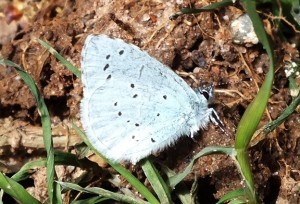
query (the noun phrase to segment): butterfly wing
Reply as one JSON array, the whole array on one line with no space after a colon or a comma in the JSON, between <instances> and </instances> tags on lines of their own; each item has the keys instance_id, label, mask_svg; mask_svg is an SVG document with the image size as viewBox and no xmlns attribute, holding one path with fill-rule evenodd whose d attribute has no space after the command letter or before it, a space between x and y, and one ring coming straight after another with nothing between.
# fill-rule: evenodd
<instances>
[{"instance_id":1,"label":"butterfly wing","mask_svg":"<svg viewBox=\"0 0 300 204\"><path fill-rule=\"evenodd\" d=\"M181 135L190 133L191 129L194 131L198 130L199 121L199 113L204 113L208 110L206 100L198 95L187 85L185 81L178 76L170 69L135 46L127 43L119 39L112 39L103 35L98 36L88 36L82 54L82 79L84 87L84 96L81 105L81 114L83 125L89 139L96 149L110 159L117 161L127 160L134 163L152 153L162 149L177 140ZM209 120L207 115L200 116L200 119L207 120L206 125Z\"/></svg>"}]
</instances>

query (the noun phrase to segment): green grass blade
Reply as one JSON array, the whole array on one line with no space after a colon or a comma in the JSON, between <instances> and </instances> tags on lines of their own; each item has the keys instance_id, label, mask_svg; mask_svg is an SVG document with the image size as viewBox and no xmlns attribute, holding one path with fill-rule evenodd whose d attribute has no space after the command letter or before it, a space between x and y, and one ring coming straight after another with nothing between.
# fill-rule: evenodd
<instances>
[{"instance_id":1,"label":"green grass blade","mask_svg":"<svg viewBox=\"0 0 300 204\"><path fill-rule=\"evenodd\" d=\"M107 200L109 200L109 198L105 198L98 196L94 197L93 197L86 199L82 200L72 201L71 204L94 204L103 202Z\"/></svg>"},{"instance_id":2,"label":"green grass blade","mask_svg":"<svg viewBox=\"0 0 300 204\"><path fill-rule=\"evenodd\" d=\"M107 159L99 152L93 147L86 136L77 126L73 124L73 128L77 133L90 148L99 155L108 163L118 172L133 186L136 188L138 192L142 195L152 204L159 204L159 202L151 192L135 177L126 169L121 165L110 161Z\"/></svg>"},{"instance_id":3,"label":"green grass blade","mask_svg":"<svg viewBox=\"0 0 300 204\"><path fill-rule=\"evenodd\" d=\"M227 202L231 200L236 199L239 197L244 196L246 195L244 189L237 189L235 190L230 192L221 197L221 199L215 204L219 204ZM244 202L246 201L244 198Z\"/></svg>"},{"instance_id":4,"label":"green grass blade","mask_svg":"<svg viewBox=\"0 0 300 204\"><path fill-rule=\"evenodd\" d=\"M83 188L76 184L65 182L58 182L64 189L71 190L75 190L81 192L93 194L97 194L103 196L103 197L108 198L124 203L124 202L132 204L146 204L148 203L140 199L125 195L117 193L112 192L101 188L93 187L87 188Z\"/></svg>"},{"instance_id":5,"label":"green grass blade","mask_svg":"<svg viewBox=\"0 0 300 204\"><path fill-rule=\"evenodd\" d=\"M222 1L213 3L207 6L205 6L201 8L185 8L176 13L171 16L170 17L171 20L175 20L177 18L181 15L188 14L194 14L204 12L210 11L215 9L220 8L231 5L233 5L233 4L232 0L224 0Z\"/></svg>"},{"instance_id":6,"label":"green grass blade","mask_svg":"<svg viewBox=\"0 0 300 204\"><path fill-rule=\"evenodd\" d=\"M54 49L48 44L45 42L39 39L36 40L52 54L63 64L67 67L69 71L70 71L74 74L79 78L81 78L81 72L74 66L68 61L63 57Z\"/></svg>"},{"instance_id":7,"label":"green grass blade","mask_svg":"<svg viewBox=\"0 0 300 204\"><path fill-rule=\"evenodd\" d=\"M11 61L3 59L0 59L0 64L14 67L24 81L28 86L32 93L37 103L38 112L39 112L41 119L43 131L43 135L44 143L46 149L48 161L47 159L47 182L48 192L49 198L52 203L54 202L59 204L63 201L59 200L54 200L54 197L58 197L55 195L56 193L60 194L60 192L56 192L56 187L54 186L58 185L54 183L54 177L56 177L56 175L54 165L54 158L53 143L51 133L51 125L49 113L43 98L42 97L34 81L30 75L23 70L20 66L16 64Z\"/></svg>"},{"instance_id":8,"label":"green grass blade","mask_svg":"<svg viewBox=\"0 0 300 204\"><path fill-rule=\"evenodd\" d=\"M257 201L253 179L249 160L247 150L250 141L262 117L266 107L270 94L274 77L274 57L273 50L270 43L261 20L256 11L256 1L252 0L244 0L243 3L244 7L252 22L257 36L259 40L263 45L269 57L270 63L270 69L266 76L265 80L253 102L249 105L244 114L237 128L235 148L236 148L237 156L236 158L239 164L240 170L245 180L246 186L246 192L248 196L249 203L257 203Z\"/></svg>"},{"instance_id":9,"label":"green grass blade","mask_svg":"<svg viewBox=\"0 0 300 204\"><path fill-rule=\"evenodd\" d=\"M174 193L175 193L181 202L183 204L189 204L193 203L193 201L192 196L190 191L187 187L184 182L182 182L178 184L173 192ZM174 176L176 176L176 172L170 169L166 166L162 164L161 163L161 167L163 171L167 176L169 179Z\"/></svg>"},{"instance_id":10,"label":"green grass blade","mask_svg":"<svg viewBox=\"0 0 300 204\"><path fill-rule=\"evenodd\" d=\"M169 187L167 185L163 179L160 175L158 171L153 164L151 160L152 159L143 159L140 163L143 170L146 176L152 187L156 193L159 199L160 203L172 203L171 194Z\"/></svg>"},{"instance_id":11,"label":"green grass blade","mask_svg":"<svg viewBox=\"0 0 300 204\"><path fill-rule=\"evenodd\" d=\"M3 189L5 193L9 194L12 197L20 203L25 204L39 204L40 202L28 193L22 186L12 179L6 176L0 172L0 189Z\"/></svg>"},{"instance_id":12,"label":"green grass blade","mask_svg":"<svg viewBox=\"0 0 300 204\"><path fill-rule=\"evenodd\" d=\"M249 203L247 200L243 199L235 199L237 200L233 200L228 203L229 204L245 204Z\"/></svg>"},{"instance_id":13,"label":"green grass blade","mask_svg":"<svg viewBox=\"0 0 300 204\"><path fill-rule=\"evenodd\" d=\"M80 167L84 166L90 168L94 168L98 165L86 159L84 159L78 160L77 156L73 154L64 152L55 152L55 165L68 165L73 166ZM14 179L16 181L21 181L27 179L37 168L46 167L47 161L47 159L41 159L37 160L28 162L16 173L10 178Z\"/></svg>"},{"instance_id":14,"label":"green grass blade","mask_svg":"<svg viewBox=\"0 0 300 204\"><path fill-rule=\"evenodd\" d=\"M181 173L169 178L169 185L171 188L175 188L175 186L185 178L192 170L193 166L197 160L201 157L214 154L226 154L232 156L230 157L234 157L235 155L235 149L230 147L206 147L203 149L196 155L194 157L192 160L182 173Z\"/></svg>"},{"instance_id":15,"label":"green grass blade","mask_svg":"<svg viewBox=\"0 0 300 204\"><path fill-rule=\"evenodd\" d=\"M286 120L286 118L290 116L293 113L300 103L300 94L297 94L299 95L295 98L293 100L291 103L277 119L269 123L263 130L264 134L267 134L271 132L282 123Z\"/></svg>"},{"instance_id":16,"label":"green grass blade","mask_svg":"<svg viewBox=\"0 0 300 204\"><path fill-rule=\"evenodd\" d=\"M252 21L254 28L258 38L263 45L267 52L270 60L270 69L263 84L260 89L254 101L249 105L244 114L238 126L237 131L236 141L235 148L238 149L246 149L259 123L264 112L269 98L274 76L274 57L272 48L266 33L265 32L264 27L261 20L256 11L255 2L256 1L251 0L247 1L244 1L245 8Z\"/></svg>"},{"instance_id":17,"label":"green grass blade","mask_svg":"<svg viewBox=\"0 0 300 204\"><path fill-rule=\"evenodd\" d=\"M47 163L47 159L41 159L39 160L28 162L16 173L10 178L16 181L20 181L24 180L28 178L34 173L36 168L45 167Z\"/></svg>"}]
</instances>

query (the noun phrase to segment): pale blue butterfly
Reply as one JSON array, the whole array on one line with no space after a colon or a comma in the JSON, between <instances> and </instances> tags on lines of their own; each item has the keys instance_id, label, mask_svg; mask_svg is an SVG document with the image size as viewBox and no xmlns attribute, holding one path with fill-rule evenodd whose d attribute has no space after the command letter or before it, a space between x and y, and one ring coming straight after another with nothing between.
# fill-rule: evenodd
<instances>
[{"instance_id":1,"label":"pale blue butterfly","mask_svg":"<svg viewBox=\"0 0 300 204\"><path fill-rule=\"evenodd\" d=\"M128 161L135 163L141 159L155 152L160 151L172 144L182 135L189 135L191 136L201 128L204 128L210 121L217 123L218 117L214 109L208 107L208 101L201 89L194 90L181 78L168 67L135 46L127 43L120 39L113 39L103 35L96 36L92 35L87 37L82 53L82 66L83 97L81 105L81 117L83 126L90 141L95 148L105 156L113 161Z\"/></svg>"}]
</instances>

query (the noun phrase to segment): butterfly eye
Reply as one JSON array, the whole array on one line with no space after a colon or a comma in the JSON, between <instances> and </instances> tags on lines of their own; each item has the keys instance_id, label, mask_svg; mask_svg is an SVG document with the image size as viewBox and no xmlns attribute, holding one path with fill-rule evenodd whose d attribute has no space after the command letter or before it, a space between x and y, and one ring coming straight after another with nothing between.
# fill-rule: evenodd
<instances>
[{"instance_id":1,"label":"butterfly eye","mask_svg":"<svg viewBox=\"0 0 300 204\"><path fill-rule=\"evenodd\" d=\"M198 88L199 93L205 97L209 104L211 100L212 102L213 96L213 86L209 86L202 88Z\"/></svg>"},{"instance_id":2,"label":"butterfly eye","mask_svg":"<svg viewBox=\"0 0 300 204\"><path fill-rule=\"evenodd\" d=\"M206 91L201 92L201 93L208 101L210 98L210 96L208 92Z\"/></svg>"}]
</instances>

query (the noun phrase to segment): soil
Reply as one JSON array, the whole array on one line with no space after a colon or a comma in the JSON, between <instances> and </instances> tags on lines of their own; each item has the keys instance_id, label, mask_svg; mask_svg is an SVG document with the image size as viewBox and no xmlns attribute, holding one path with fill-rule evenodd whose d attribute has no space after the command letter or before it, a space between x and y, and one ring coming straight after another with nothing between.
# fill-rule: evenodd
<instances>
[{"instance_id":1,"label":"soil","mask_svg":"<svg viewBox=\"0 0 300 204\"><path fill-rule=\"evenodd\" d=\"M37 42L36 38L44 40L80 70L81 49L88 34L105 34L134 44L173 69L193 87L209 84L215 85L215 96L212 104L225 125L227 135L218 127L211 124L192 140L188 137L181 138L175 145L156 155L159 160L177 172L182 171L188 164L193 155L207 146L234 146L234 137L237 126L246 108L255 97L268 71L268 57L260 44L237 44L233 43L229 27L231 21L244 13L241 6L228 7L195 15L185 15L171 21L169 17L181 8L208 6L208 1L135 1L131 0L109 1L93 0L83 1L79 0L69 1L16 1L12 2L0 1L0 12L4 14L0 19L0 28L3 24L0 34L0 48L2 57L21 65L34 79L45 100L51 116L54 144L55 149L70 152L75 145L81 143L81 139L71 127L72 123L80 125L80 101L82 97L82 85L80 80L63 66L60 62ZM34 99L30 91L12 67L0 66L0 136L1 171L10 176L28 161L45 156L41 124ZM300 203L300 150L299 127L300 115L299 108L278 128L253 146L249 150L255 182L259 198L265 203ZM226 193L242 186L242 179L232 160L227 156L205 156L196 163L191 174L186 178L186 182L191 184L196 177L198 181L198 198L201 203L214 203ZM283 67L285 61L299 55L297 49L287 42L281 42L270 28L268 32L274 42L274 49L276 56L276 71L274 85L265 114L259 125L259 129L278 117L292 100ZM42 201L47 197L45 171L42 167L31 176L33 182L27 188L36 198ZM82 174L79 168L61 167L60 180L74 179ZM108 168L96 155L94 160L104 168ZM140 175L139 165L130 169L136 174ZM264 19L266 28L270 25L271 19ZM100 187L102 183L94 183Z\"/></svg>"}]
</instances>

